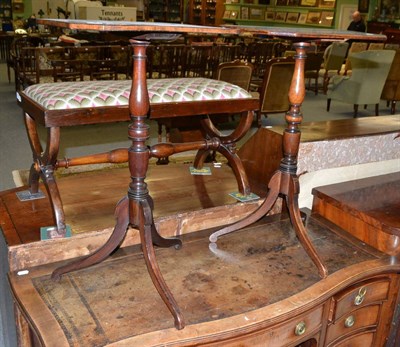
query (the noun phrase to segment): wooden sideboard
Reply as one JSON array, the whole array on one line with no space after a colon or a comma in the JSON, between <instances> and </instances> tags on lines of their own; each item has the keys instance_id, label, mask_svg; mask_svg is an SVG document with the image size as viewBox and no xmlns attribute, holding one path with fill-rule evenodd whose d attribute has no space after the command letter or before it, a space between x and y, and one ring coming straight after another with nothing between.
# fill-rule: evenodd
<instances>
[{"instance_id":1,"label":"wooden sideboard","mask_svg":"<svg viewBox=\"0 0 400 347\"><path fill-rule=\"evenodd\" d=\"M397 116L383 116L379 117L368 117L337 120L321 122L308 122L301 125L301 135L298 158L297 171L303 187L308 176L315 172L327 169L348 167L361 164L394 160L400 159L400 139L396 138L400 130L400 124ZM278 168L283 155L283 126L275 126L273 127L261 127L240 149L238 154L242 161L248 176L252 190L262 196L266 191L268 180ZM312 207L311 188L309 192L300 191L300 207Z\"/></svg>"}]
</instances>

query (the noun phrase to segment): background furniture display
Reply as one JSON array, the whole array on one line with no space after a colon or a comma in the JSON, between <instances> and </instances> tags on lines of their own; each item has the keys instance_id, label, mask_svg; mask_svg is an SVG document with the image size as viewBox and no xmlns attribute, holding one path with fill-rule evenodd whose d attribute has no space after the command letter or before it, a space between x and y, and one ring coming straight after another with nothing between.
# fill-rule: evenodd
<instances>
[{"instance_id":1,"label":"background furniture display","mask_svg":"<svg viewBox=\"0 0 400 347\"><path fill-rule=\"evenodd\" d=\"M347 57L345 63L344 71L344 75L347 75L350 70L351 72L351 61L349 58L350 55L354 53L361 52L367 50L368 46L369 46L367 42L352 42L349 48L347 53Z\"/></svg>"},{"instance_id":2,"label":"background furniture display","mask_svg":"<svg viewBox=\"0 0 400 347\"><path fill-rule=\"evenodd\" d=\"M266 65L265 72L260 90L259 100L260 102L259 110L257 112L257 122L260 127L261 125L261 118L263 114L266 118L271 113L286 113L290 107L288 95L294 71L294 60L291 56L286 58L274 58L268 61Z\"/></svg>"},{"instance_id":3,"label":"background furniture display","mask_svg":"<svg viewBox=\"0 0 400 347\"><path fill-rule=\"evenodd\" d=\"M400 49L398 49L393 60L391 67L383 88L381 96L381 99L386 100L390 103L391 114L396 114L396 104L400 99Z\"/></svg>"},{"instance_id":4,"label":"background furniture display","mask_svg":"<svg viewBox=\"0 0 400 347\"><path fill-rule=\"evenodd\" d=\"M14 31L12 21L13 17L12 4L12 0L0 0L0 20L1 26L2 31L6 32L7 31Z\"/></svg>"},{"instance_id":5,"label":"background furniture display","mask_svg":"<svg viewBox=\"0 0 400 347\"><path fill-rule=\"evenodd\" d=\"M315 26L329 28L334 27L335 19L336 1L312 0L277 0L273 0L265 2L260 1L258 2L243 0L229 0L225 2L225 11L223 15L223 20L228 23L236 23L242 25L250 24L259 25L280 26Z\"/></svg>"},{"instance_id":6,"label":"background furniture display","mask_svg":"<svg viewBox=\"0 0 400 347\"><path fill-rule=\"evenodd\" d=\"M148 18L155 21L166 22L182 22L182 0L149 0L148 7Z\"/></svg>"},{"instance_id":7,"label":"background furniture display","mask_svg":"<svg viewBox=\"0 0 400 347\"><path fill-rule=\"evenodd\" d=\"M354 108L354 117L357 117L358 106L375 104L375 115L379 116L379 108L378 106L383 88L395 55L395 51L391 50L368 50L349 55L352 67L352 72L351 77L341 76L333 76L328 86L327 97L327 112L330 108L331 100L336 100L352 104Z\"/></svg>"},{"instance_id":8,"label":"background furniture display","mask_svg":"<svg viewBox=\"0 0 400 347\"><path fill-rule=\"evenodd\" d=\"M334 42L326 48L324 52L324 60L323 65L319 73L323 80L323 90L325 94L326 94L329 81L332 76L339 75L341 69L349 46L349 42Z\"/></svg>"},{"instance_id":9,"label":"background furniture display","mask_svg":"<svg viewBox=\"0 0 400 347\"><path fill-rule=\"evenodd\" d=\"M305 79L308 80L308 89L311 89L311 81L314 80L314 90L316 96L318 93L318 80L320 76L320 74L319 73L323 63L323 52L308 52L307 55L307 59L305 65Z\"/></svg>"},{"instance_id":10,"label":"background furniture display","mask_svg":"<svg viewBox=\"0 0 400 347\"><path fill-rule=\"evenodd\" d=\"M188 4L189 8L189 23L199 25L217 25L221 24L221 21L223 9L223 5L221 1L213 0L189 0Z\"/></svg>"}]
</instances>

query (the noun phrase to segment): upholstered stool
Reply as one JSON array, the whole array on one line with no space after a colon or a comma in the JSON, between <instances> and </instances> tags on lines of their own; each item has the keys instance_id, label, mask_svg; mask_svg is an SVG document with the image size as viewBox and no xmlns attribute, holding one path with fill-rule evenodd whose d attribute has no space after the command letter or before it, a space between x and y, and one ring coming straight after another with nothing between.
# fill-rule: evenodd
<instances>
[{"instance_id":1,"label":"upholstered stool","mask_svg":"<svg viewBox=\"0 0 400 347\"><path fill-rule=\"evenodd\" d=\"M24 112L27 130L33 154L33 162L29 176L30 193L38 193L39 178L42 178L51 202L59 235L65 235L65 219L61 200L53 173L56 168L78 165L104 163L119 163L128 161L128 149L117 149L108 153L96 154L83 157L59 160L57 158L60 141L60 127L126 121L130 120L128 104L132 82L128 80L117 80L115 81L89 81L39 84L30 86L16 96ZM258 100L242 88L226 82L203 78L172 78L166 79L147 80L147 86L150 103L149 119L169 118L187 116L199 116L206 135L205 140L186 144L156 144L149 149L151 157L160 158L188 150L198 150L194 163L195 167L200 168L210 150L216 150L226 157L236 176L240 193L249 194L250 190L246 174L239 158L236 154L235 145L246 133L251 126L254 111L258 109ZM238 127L229 135L224 136L217 130L207 116L211 114L230 114L237 113L242 114ZM47 148L43 151L37 131L37 123L47 127Z\"/></svg>"}]
</instances>

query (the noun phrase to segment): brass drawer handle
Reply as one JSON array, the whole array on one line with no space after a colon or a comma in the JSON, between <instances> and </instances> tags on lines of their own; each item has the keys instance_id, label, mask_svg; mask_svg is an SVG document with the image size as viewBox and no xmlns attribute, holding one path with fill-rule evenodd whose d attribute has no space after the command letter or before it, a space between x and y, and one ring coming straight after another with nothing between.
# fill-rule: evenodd
<instances>
[{"instance_id":1,"label":"brass drawer handle","mask_svg":"<svg viewBox=\"0 0 400 347\"><path fill-rule=\"evenodd\" d=\"M302 321L303 322L298 323L295 328L295 334L296 336L300 336L303 335L306 331L306 323Z\"/></svg>"},{"instance_id":2,"label":"brass drawer handle","mask_svg":"<svg viewBox=\"0 0 400 347\"><path fill-rule=\"evenodd\" d=\"M347 317L344 323L345 327L347 328L351 328L355 323L355 319L353 315L352 315L348 317Z\"/></svg>"},{"instance_id":3,"label":"brass drawer handle","mask_svg":"<svg viewBox=\"0 0 400 347\"><path fill-rule=\"evenodd\" d=\"M357 295L354 300L354 304L357 306L362 304L365 298L366 292L367 294L367 289L365 287L361 287Z\"/></svg>"}]
</instances>

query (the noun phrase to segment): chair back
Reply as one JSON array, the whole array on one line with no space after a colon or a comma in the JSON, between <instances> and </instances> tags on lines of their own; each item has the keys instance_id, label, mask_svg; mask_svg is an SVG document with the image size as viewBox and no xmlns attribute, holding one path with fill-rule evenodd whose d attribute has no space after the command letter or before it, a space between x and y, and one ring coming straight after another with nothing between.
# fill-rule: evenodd
<instances>
[{"instance_id":1,"label":"chair back","mask_svg":"<svg viewBox=\"0 0 400 347\"><path fill-rule=\"evenodd\" d=\"M325 49L324 56L324 63L323 68L327 71L333 70L336 71L340 71L342 67L347 51L349 44L346 42L333 42L332 44Z\"/></svg>"},{"instance_id":2,"label":"chair back","mask_svg":"<svg viewBox=\"0 0 400 347\"><path fill-rule=\"evenodd\" d=\"M311 79L315 79L314 85L314 89L316 96L318 93L318 84L319 72L321 68L321 66L323 62L323 52L307 52L307 58L305 64L305 78L309 80L309 86L310 88Z\"/></svg>"},{"instance_id":3,"label":"chair back","mask_svg":"<svg viewBox=\"0 0 400 347\"><path fill-rule=\"evenodd\" d=\"M368 46L368 43L366 42L352 42L352 43L348 51L348 58L346 59L345 68L344 74L346 75L348 71L352 69L351 64L349 57L350 56L355 53L367 50Z\"/></svg>"},{"instance_id":4,"label":"chair back","mask_svg":"<svg viewBox=\"0 0 400 347\"><path fill-rule=\"evenodd\" d=\"M250 84L251 79L253 71L253 65L247 62L242 62L237 60L232 62L226 62L219 64L216 72L215 79L231 83L240 87L246 90L249 90Z\"/></svg>"},{"instance_id":5,"label":"chair back","mask_svg":"<svg viewBox=\"0 0 400 347\"><path fill-rule=\"evenodd\" d=\"M352 74L350 78L346 78L346 76L337 76L329 87L328 98L358 105L379 104L381 94L395 55L395 51L391 50L369 50L352 54L350 58L352 65Z\"/></svg>"},{"instance_id":6,"label":"chair back","mask_svg":"<svg viewBox=\"0 0 400 347\"><path fill-rule=\"evenodd\" d=\"M368 50L379 50L384 49L385 45L384 43L370 43L368 46Z\"/></svg>"},{"instance_id":7,"label":"chair back","mask_svg":"<svg viewBox=\"0 0 400 347\"><path fill-rule=\"evenodd\" d=\"M383 89L381 96L381 99L391 101L400 101L400 48L396 52L386 80Z\"/></svg>"},{"instance_id":8,"label":"chair back","mask_svg":"<svg viewBox=\"0 0 400 347\"><path fill-rule=\"evenodd\" d=\"M289 100L288 95L291 82L293 77L295 61L292 57L288 57L284 58L274 58L268 61L266 65L266 69L260 94L260 113L275 113L288 111L289 107Z\"/></svg>"}]
</instances>

